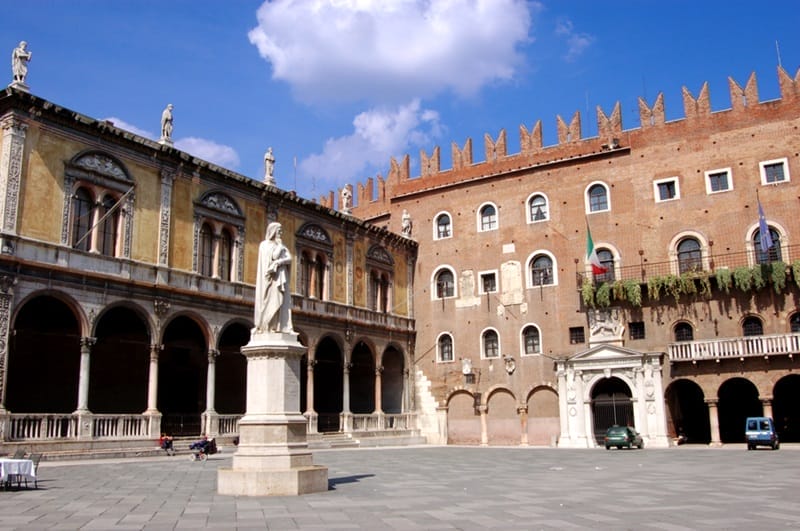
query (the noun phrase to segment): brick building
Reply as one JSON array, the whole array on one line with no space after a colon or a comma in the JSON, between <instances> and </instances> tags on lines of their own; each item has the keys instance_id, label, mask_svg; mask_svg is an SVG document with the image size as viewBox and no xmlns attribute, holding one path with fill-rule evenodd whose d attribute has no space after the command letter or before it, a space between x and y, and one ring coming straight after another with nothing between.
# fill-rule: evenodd
<instances>
[{"instance_id":1,"label":"brick building","mask_svg":"<svg viewBox=\"0 0 800 531\"><path fill-rule=\"evenodd\" d=\"M743 87L730 78L730 109L712 112L707 84L697 97L683 89L684 118L667 122L662 93L652 105L640 98L638 128L624 129L618 103L609 115L597 108L598 137L581 138L581 115L557 119L558 144L543 146L541 122L520 129L520 153L507 154L506 132L484 138L484 162L474 162L472 140L452 145L452 168L441 168L439 147L420 153L420 176L410 177L410 157L392 161L389 174L356 186L353 215L400 233L404 211L413 221L411 237L419 243L414 286L418 404L429 439L440 442L498 444L556 444L567 447L595 446L608 424L634 424L650 446L665 446L681 430L692 443L742 442L745 416L762 413L776 418L785 440L798 440L800 424L800 333L800 259L798 205L800 198L800 81L779 67L780 100L761 102L754 73ZM594 273L587 257L589 230L600 263L607 271ZM333 192L320 202L333 207ZM765 216L760 224L759 201Z\"/></svg>"}]
</instances>

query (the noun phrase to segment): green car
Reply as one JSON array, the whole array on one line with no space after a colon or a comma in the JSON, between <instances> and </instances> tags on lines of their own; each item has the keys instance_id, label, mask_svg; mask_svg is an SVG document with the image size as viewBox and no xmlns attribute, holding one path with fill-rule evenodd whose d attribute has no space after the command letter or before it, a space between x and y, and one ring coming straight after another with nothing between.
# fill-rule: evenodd
<instances>
[{"instance_id":1,"label":"green car","mask_svg":"<svg viewBox=\"0 0 800 531\"><path fill-rule=\"evenodd\" d=\"M640 449L643 448L643 440L641 436L633 427L627 426L612 426L607 429L604 439L605 448L609 450L613 445L620 449L624 447L630 448L634 446Z\"/></svg>"}]
</instances>

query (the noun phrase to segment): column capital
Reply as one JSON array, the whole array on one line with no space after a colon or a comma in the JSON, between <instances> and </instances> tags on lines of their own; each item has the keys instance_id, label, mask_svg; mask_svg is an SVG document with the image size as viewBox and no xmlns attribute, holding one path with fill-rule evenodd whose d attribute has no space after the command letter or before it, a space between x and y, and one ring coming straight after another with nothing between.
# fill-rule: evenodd
<instances>
[{"instance_id":1,"label":"column capital","mask_svg":"<svg viewBox=\"0 0 800 531\"><path fill-rule=\"evenodd\" d=\"M89 336L85 336L80 339L80 346L83 348L89 348L89 349L96 344L97 339L98 338Z\"/></svg>"}]
</instances>

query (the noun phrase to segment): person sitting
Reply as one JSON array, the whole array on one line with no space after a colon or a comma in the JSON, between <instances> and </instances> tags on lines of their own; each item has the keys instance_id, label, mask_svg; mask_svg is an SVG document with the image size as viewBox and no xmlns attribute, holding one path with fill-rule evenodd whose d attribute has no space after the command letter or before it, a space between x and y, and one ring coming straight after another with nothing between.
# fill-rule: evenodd
<instances>
[{"instance_id":1,"label":"person sitting","mask_svg":"<svg viewBox=\"0 0 800 531\"><path fill-rule=\"evenodd\" d=\"M159 442L161 448L164 449L167 454L171 456L176 454L173 445L173 437L169 435L162 433Z\"/></svg>"},{"instance_id":2,"label":"person sitting","mask_svg":"<svg viewBox=\"0 0 800 531\"><path fill-rule=\"evenodd\" d=\"M201 439L190 444L190 449L195 450L200 453L205 453L207 449L209 444L209 440L207 436L203 435Z\"/></svg>"}]
</instances>

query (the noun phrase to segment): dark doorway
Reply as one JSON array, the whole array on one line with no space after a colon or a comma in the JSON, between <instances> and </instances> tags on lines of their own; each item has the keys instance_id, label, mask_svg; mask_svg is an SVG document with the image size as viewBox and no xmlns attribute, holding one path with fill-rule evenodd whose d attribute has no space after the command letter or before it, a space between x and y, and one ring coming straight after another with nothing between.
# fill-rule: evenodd
<instances>
[{"instance_id":1,"label":"dark doorway","mask_svg":"<svg viewBox=\"0 0 800 531\"><path fill-rule=\"evenodd\" d=\"M158 409L162 414L162 431L177 436L200 436L201 426L201 413L205 410L206 380L208 364L208 351L203 333L197 323L185 316L179 316L170 322L165 331L163 343L164 348L159 357Z\"/></svg>"},{"instance_id":2,"label":"dark doorway","mask_svg":"<svg viewBox=\"0 0 800 531\"><path fill-rule=\"evenodd\" d=\"M705 401L702 389L692 380L680 379L671 383L666 390L665 396L670 422L668 428L669 436L675 438L681 433L685 436L685 443L708 444L711 440L708 407Z\"/></svg>"},{"instance_id":3,"label":"dark doorway","mask_svg":"<svg viewBox=\"0 0 800 531\"><path fill-rule=\"evenodd\" d=\"M319 342L315 355L314 376L314 409L318 415L317 428L319 432L336 432L340 430L340 418L343 408L343 370L342 353L334 340L328 337Z\"/></svg>"},{"instance_id":4,"label":"dark doorway","mask_svg":"<svg viewBox=\"0 0 800 531\"><path fill-rule=\"evenodd\" d=\"M384 413L394 414L398 414L403 412L404 369L404 362L402 354L396 348L390 347L385 352L383 356L382 391L382 405Z\"/></svg>"},{"instance_id":5,"label":"dark doorway","mask_svg":"<svg viewBox=\"0 0 800 531\"><path fill-rule=\"evenodd\" d=\"M351 367L349 375L350 387L350 404L352 413L357 414L367 414L375 412L375 366L374 357L368 346L363 342L359 342L354 349L351 358Z\"/></svg>"},{"instance_id":6,"label":"dark doorway","mask_svg":"<svg viewBox=\"0 0 800 531\"><path fill-rule=\"evenodd\" d=\"M758 391L754 384L745 378L733 378L724 382L720 387L718 393L719 400L718 405L718 414L721 443L739 443L744 442L745 421L748 416L761 416L763 409L758 397Z\"/></svg>"},{"instance_id":7,"label":"dark doorway","mask_svg":"<svg viewBox=\"0 0 800 531\"><path fill-rule=\"evenodd\" d=\"M226 327L220 337L218 344L219 355L216 360L215 389L215 401L214 408L220 415L231 415L244 414L246 409L247 367L247 360L241 352L241 347L250 341L250 331L248 327L239 323L235 323Z\"/></svg>"},{"instance_id":8,"label":"dark doorway","mask_svg":"<svg viewBox=\"0 0 800 531\"><path fill-rule=\"evenodd\" d=\"M800 442L800 375L792 374L781 378L776 384L773 391L773 409L774 419L779 436L781 442Z\"/></svg>"},{"instance_id":9,"label":"dark doorway","mask_svg":"<svg viewBox=\"0 0 800 531\"><path fill-rule=\"evenodd\" d=\"M6 408L13 413L72 413L77 407L80 364L80 345L81 335L79 322L72 310L63 302L51 296L41 296L32 299L23 305L16 316L10 343L7 374Z\"/></svg>"},{"instance_id":10,"label":"dark doorway","mask_svg":"<svg viewBox=\"0 0 800 531\"><path fill-rule=\"evenodd\" d=\"M592 394L592 409L595 438L598 444L602 444L605 433L608 427L615 425L626 426L634 426L633 406L631 400L632 394L627 384L616 376L600 380L594 387Z\"/></svg>"}]
</instances>

